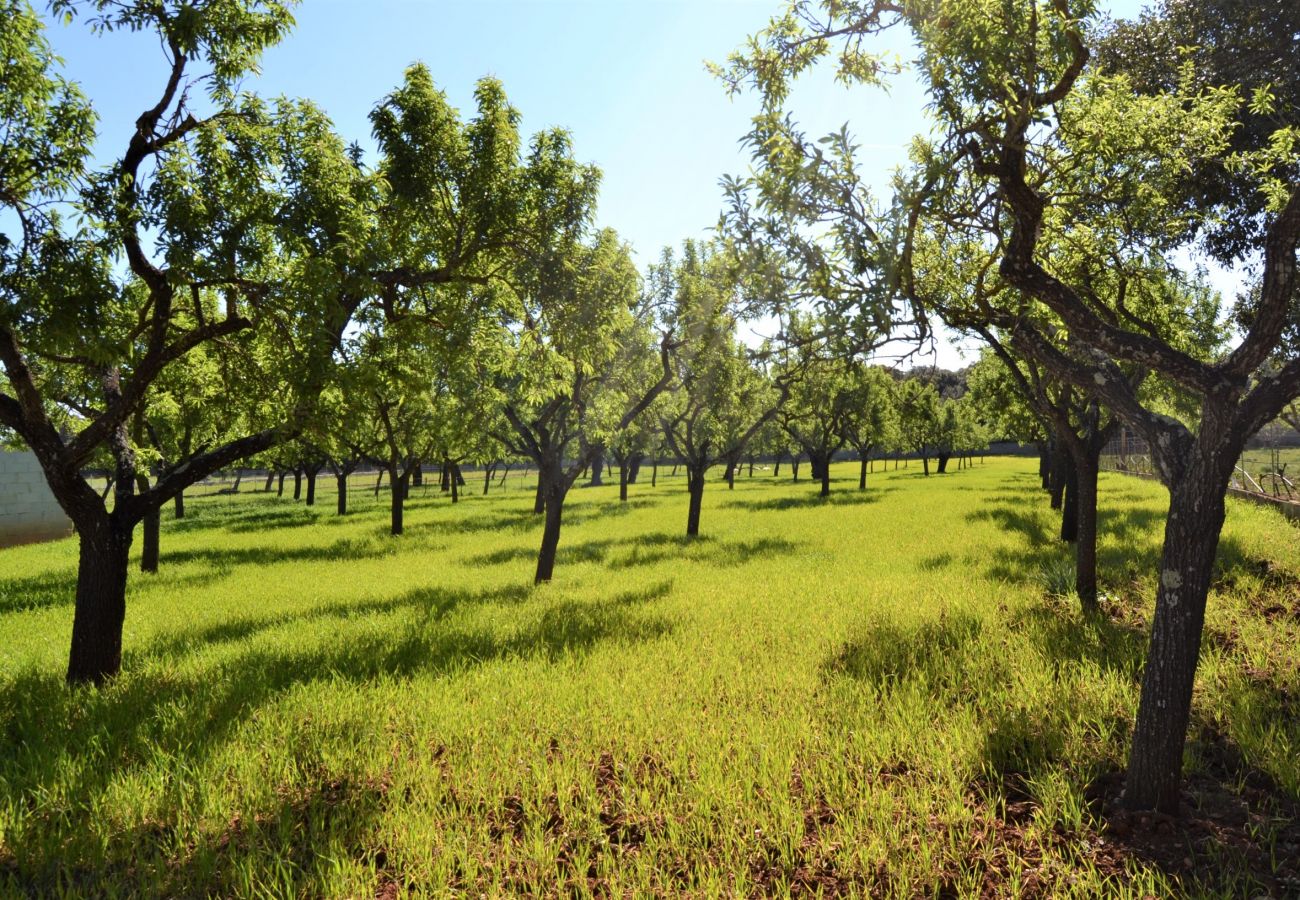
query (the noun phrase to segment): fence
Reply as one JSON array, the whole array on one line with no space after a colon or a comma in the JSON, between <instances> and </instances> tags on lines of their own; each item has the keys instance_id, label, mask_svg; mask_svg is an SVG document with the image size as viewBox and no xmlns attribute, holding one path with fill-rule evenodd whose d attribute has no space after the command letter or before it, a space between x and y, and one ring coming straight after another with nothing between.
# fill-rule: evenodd
<instances>
[{"instance_id":1,"label":"fence","mask_svg":"<svg viewBox=\"0 0 1300 900\"><path fill-rule=\"evenodd\" d=\"M1264 432L1252 441L1236 465L1228 489L1236 495L1293 505L1300 512L1300 441L1280 430L1275 429ZM1148 444L1144 439L1125 429L1103 449L1100 461L1103 470L1154 477L1155 473Z\"/></svg>"}]
</instances>

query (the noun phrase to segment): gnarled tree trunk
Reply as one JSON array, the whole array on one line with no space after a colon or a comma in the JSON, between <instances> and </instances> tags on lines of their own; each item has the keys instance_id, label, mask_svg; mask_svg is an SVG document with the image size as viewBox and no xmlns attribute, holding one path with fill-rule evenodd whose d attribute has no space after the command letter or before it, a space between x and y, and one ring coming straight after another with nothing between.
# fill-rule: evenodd
<instances>
[{"instance_id":1,"label":"gnarled tree trunk","mask_svg":"<svg viewBox=\"0 0 1300 900\"><path fill-rule=\"evenodd\" d=\"M1230 446L1203 431L1196 442L1185 474L1172 486L1163 546L1153 622L1125 788L1125 803L1132 809L1154 809L1171 815L1178 813L1184 743L1188 725L1209 587L1225 513L1225 492L1240 446Z\"/></svg>"},{"instance_id":2,"label":"gnarled tree trunk","mask_svg":"<svg viewBox=\"0 0 1300 900\"><path fill-rule=\"evenodd\" d=\"M133 529L118 523L109 516L104 516L93 522L77 522L80 538L78 576L67 680L71 684L86 683L101 684L120 672L128 561Z\"/></svg>"},{"instance_id":3,"label":"gnarled tree trunk","mask_svg":"<svg viewBox=\"0 0 1300 900\"><path fill-rule=\"evenodd\" d=\"M705 470L702 466L689 465L687 470L689 499L688 520L686 532L688 536L698 536L699 528L702 504L702 500L705 484Z\"/></svg>"}]
</instances>

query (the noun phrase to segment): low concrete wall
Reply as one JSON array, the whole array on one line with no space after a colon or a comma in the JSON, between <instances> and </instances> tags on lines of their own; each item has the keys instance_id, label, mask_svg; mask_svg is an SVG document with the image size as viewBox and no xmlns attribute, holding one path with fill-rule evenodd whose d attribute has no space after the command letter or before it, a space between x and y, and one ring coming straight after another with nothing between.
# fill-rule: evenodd
<instances>
[{"instance_id":1,"label":"low concrete wall","mask_svg":"<svg viewBox=\"0 0 1300 900\"><path fill-rule=\"evenodd\" d=\"M41 468L34 454L28 452L0 451L0 547L67 537L72 531L72 525L48 488Z\"/></svg>"}]
</instances>

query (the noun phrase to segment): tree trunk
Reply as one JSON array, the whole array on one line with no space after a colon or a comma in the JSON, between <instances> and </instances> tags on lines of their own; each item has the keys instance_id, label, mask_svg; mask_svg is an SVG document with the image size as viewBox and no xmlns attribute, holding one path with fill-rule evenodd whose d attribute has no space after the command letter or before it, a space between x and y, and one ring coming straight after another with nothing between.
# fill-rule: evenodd
<instances>
[{"instance_id":1,"label":"tree trunk","mask_svg":"<svg viewBox=\"0 0 1300 900\"><path fill-rule=\"evenodd\" d=\"M868 463L868 454L864 452L860 454L860 467L859 490L865 490L867 485Z\"/></svg>"},{"instance_id":2,"label":"tree trunk","mask_svg":"<svg viewBox=\"0 0 1300 900\"><path fill-rule=\"evenodd\" d=\"M559 472L559 466L555 466L545 479L547 486L544 498L545 516L543 536L539 552L534 584L539 584L550 581L553 575L561 530L563 505L566 492L563 475Z\"/></svg>"},{"instance_id":3,"label":"tree trunk","mask_svg":"<svg viewBox=\"0 0 1300 900\"><path fill-rule=\"evenodd\" d=\"M778 453L775 457L773 476L774 478L779 477L779 472L782 459L784 455L783 453Z\"/></svg>"},{"instance_id":4,"label":"tree trunk","mask_svg":"<svg viewBox=\"0 0 1300 900\"><path fill-rule=\"evenodd\" d=\"M421 464L417 464L412 471L412 486L419 487L423 486L423 473Z\"/></svg>"},{"instance_id":5,"label":"tree trunk","mask_svg":"<svg viewBox=\"0 0 1300 900\"><path fill-rule=\"evenodd\" d=\"M302 478L303 472L299 469L295 469L293 473L294 477L294 485L293 500L298 501L301 497Z\"/></svg>"},{"instance_id":6,"label":"tree trunk","mask_svg":"<svg viewBox=\"0 0 1300 900\"><path fill-rule=\"evenodd\" d=\"M1050 491L1051 483L1050 478L1051 470L1048 443L1039 441L1036 445L1038 451L1039 463L1039 475L1043 491Z\"/></svg>"},{"instance_id":7,"label":"tree trunk","mask_svg":"<svg viewBox=\"0 0 1300 900\"><path fill-rule=\"evenodd\" d=\"M239 492L243 474L243 469L236 469L236 478L231 492L237 493Z\"/></svg>"},{"instance_id":8,"label":"tree trunk","mask_svg":"<svg viewBox=\"0 0 1300 900\"><path fill-rule=\"evenodd\" d=\"M1049 481L1050 505L1052 509L1061 509L1063 502L1063 496L1066 484L1065 452L1058 444L1054 444L1051 454L1050 466L1051 470Z\"/></svg>"},{"instance_id":9,"label":"tree trunk","mask_svg":"<svg viewBox=\"0 0 1300 900\"><path fill-rule=\"evenodd\" d=\"M591 477L588 486L603 486L604 453L597 455L591 467Z\"/></svg>"},{"instance_id":10,"label":"tree trunk","mask_svg":"<svg viewBox=\"0 0 1300 900\"><path fill-rule=\"evenodd\" d=\"M451 481L451 502L456 505L459 500L459 487L465 482L460 475L459 469L453 463L453 469Z\"/></svg>"},{"instance_id":11,"label":"tree trunk","mask_svg":"<svg viewBox=\"0 0 1300 900\"><path fill-rule=\"evenodd\" d=\"M269 493L274 485L275 473L273 469L268 469L267 477L263 491Z\"/></svg>"},{"instance_id":12,"label":"tree trunk","mask_svg":"<svg viewBox=\"0 0 1300 900\"><path fill-rule=\"evenodd\" d=\"M652 459L652 479L651 484L652 488L657 487L657 467L658 469L657 456Z\"/></svg>"},{"instance_id":13,"label":"tree trunk","mask_svg":"<svg viewBox=\"0 0 1300 900\"><path fill-rule=\"evenodd\" d=\"M451 473L449 463L445 458L440 467L440 491L446 493L450 491L451 483Z\"/></svg>"},{"instance_id":14,"label":"tree trunk","mask_svg":"<svg viewBox=\"0 0 1300 900\"><path fill-rule=\"evenodd\" d=\"M639 453L631 455L627 483L630 485L636 485L641 467L645 458L645 454Z\"/></svg>"},{"instance_id":15,"label":"tree trunk","mask_svg":"<svg viewBox=\"0 0 1300 900\"><path fill-rule=\"evenodd\" d=\"M1091 613L1097 610L1097 513L1098 452L1088 451L1083 459L1076 462L1074 483L1077 512L1076 537L1076 592L1085 613Z\"/></svg>"},{"instance_id":16,"label":"tree trunk","mask_svg":"<svg viewBox=\"0 0 1300 900\"><path fill-rule=\"evenodd\" d=\"M930 476L928 460L929 459L928 454L922 451L921 458L923 465L923 473L926 478Z\"/></svg>"},{"instance_id":17,"label":"tree trunk","mask_svg":"<svg viewBox=\"0 0 1300 900\"><path fill-rule=\"evenodd\" d=\"M286 477L286 472L280 471L278 474L278 480L277 497L282 497L284 492L284 485Z\"/></svg>"},{"instance_id":18,"label":"tree trunk","mask_svg":"<svg viewBox=\"0 0 1300 900\"><path fill-rule=\"evenodd\" d=\"M337 499L337 514L341 516L347 514L347 495L348 473L341 472L336 475Z\"/></svg>"},{"instance_id":19,"label":"tree trunk","mask_svg":"<svg viewBox=\"0 0 1300 900\"><path fill-rule=\"evenodd\" d=\"M619 464L620 488L620 502L627 502L628 496L629 472L627 463Z\"/></svg>"},{"instance_id":20,"label":"tree trunk","mask_svg":"<svg viewBox=\"0 0 1300 900\"><path fill-rule=\"evenodd\" d=\"M947 466L952 455L948 453L938 453L936 471L937 474L946 474L947 470Z\"/></svg>"},{"instance_id":21,"label":"tree trunk","mask_svg":"<svg viewBox=\"0 0 1300 900\"><path fill-rule=\"evenodd\" d=\"M483 496L487 496L492 482L493 474L493 470L491 466L485 466L484 471L485 479L484 477Z\"/></svg>"},{"instance_id":22,"label":"tree trunk","mask_svg":"<svg viewBox=\"0 0 1300 900\"><path fill-rule=\"evenodd\" d=\"M752 455L748 457L748 477L751 478L754 476L754 470L755 460Z\"/></svg>"},{"instance_id":23,"label":"tree trunk","mask_svg":"<svg viewBox=\"0 0 1300 900\"><path fill-rule=\"evenodd\" d=\"M1073 454L1067 453L1062 456L1063 473L1062 478L1064 484L1060 536L1061 541L1072 543L1077 540L1080 509L1079 502L1079 483L1077 467Z\"/></svg>"},{"instance_id":24,"label":"tree trunk","mask_svg":"<svg viewBox=\"0 0 1300 900\"><path fill-rule=\"evenodd\" d=\"M726 471L726 479L729 490L734 490L735 481L736 461L732 460L728 460Z\"/></svg>"},{"instance_id":25,"label":"tree trunk","mask_svg":"<svg viewBox=\"0 0 1300 900\"><path fill-rule=\"evenodd\" d=\"M542 469L539 465L538 476L538 481L535 498L534 513L538 515L545 513L546 503L546 487Z\"/></svg>"},{"instance_id":26,"label":"tree trunk","mask_svg":"<svg viewBox=\"0 0 1300 900\"><path fill-rule=\"evenodd\" d=\"M797 483L799 479L800 455L798 454L793 454L791 458L791 466L793 478L793 482Z\"/></svg>"},{"instance_id":27,"label":"tree trunk","mask_svg":"<svg viewBox=\"0 0 1300 900\"><path fill-rule=\"evenodd\" d=\"M374 490L374 497L378 498L385 470L381 468L377 471L376 484Z\"/></svg>"},{"instance_id":28,"label":"tree trunk","mask_svg":"<svg viewBox=\"0 0 1300 900\"><path fill-rule=\"evenodd\" d=\"M395 466L390 470L391 520L391 535L403 535L404 525L403 520L404 502L409 474L403 470L399 475Z\"/></svg>"},{"instance_id":29,"label":"tree trunk","mask_svg":"<svg viewBox=\"0 0 1300 900\"><path fill-rule=\"evenodd\" d=\"M688 466L688 484L689 498L688 521L686 532L688 536L698 536L699 528L703 494L705 485L705 471L702 467Z\"/></svg>"},{"instance_id":30,"label":"tree trunk","mask_svg":"<svg viewBox=\"0 0 1300 900\"><path fill-rule=\"evenodd\" d=\"M160 552L159 548L160 534L160 513L158 509L154 509L145 514L141 520L142 532L142 550L140 564L141 573L156 574L158 570ZM142 494L149 490L149 482L147 476L139 473L136 477L137 490Z\"/></svg>"},{"instance_id":31,"label":"tree trunk","mask_svg":"<svg viewBox=\"0 0 1300 900\"><path fill-rule=\"evenodd\" d=\"M184 491L178 491L174 499L174 518L179 519L183 519L185 515L185 502ZM269 486L267 490L269 491Z\"/></svg>"},{"instance_id":32,"label":"tree trunk","mask_svg":"<svg viewBox=\"0 0 1300 900\"><path fill-rule=\"evenodd\" d=\"M116 526L108 517L92 526L77 525L80 536L78 575L70 654L66 678L69 684L101 684L120 672L128 562L133 528Z\"/></svg>"},{"instance_id":33,"label":"tree trunk","mask_svg":"<svg viewBox=\"0 0 1300 900\"><path fill-rule=\"evenodd\" d=\"M830 487L829 464L830 454L825 454L819 459L821 484L820 491L820 497L829 497L830 493Z\"/></svg>"},{"instance_id":34,"label":"tree trunk","mask_svg":"<svg viewBox=\"0 0 1300 900\"><path fill-rule=\"evenodd\" d=\"M315 500L315 491L317 471L309 468L305 473L306 483L306 495L305 506L314 506Z\"/></svg>"},{"instance_id":35,"label":"tree trunk","mask_svg":"<svg viewBox=\"0 0 1300 900\"><path fill-rule=\"evenodd\" d=\"M1135 810L1155 809L1171 815L1179 813L1182 760L1208 594L1219 538L1225 515L1225 490L1240 447L1224 447L1220 440L1215 456L1197 446L1182 479L1171 490L1153 622L1125 788L1125 804ZM1215 440L1202 432L1196 443L1203 444Z\"/></svg>"}]
</instances>

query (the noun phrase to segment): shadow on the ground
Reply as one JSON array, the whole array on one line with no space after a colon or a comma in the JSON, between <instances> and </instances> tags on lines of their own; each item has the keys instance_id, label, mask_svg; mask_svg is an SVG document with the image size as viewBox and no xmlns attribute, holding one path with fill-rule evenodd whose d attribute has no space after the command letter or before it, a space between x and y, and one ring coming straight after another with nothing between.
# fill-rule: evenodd
<instances>
[{"instance_id":1,"label":"shadow on the ground","mask_svg":"<svg viewBox=\"0 0 1300 900\"><path fill-rule=\"evenodd\" d=\"M876 502L886 495L899 489L895 487L875 487L869 483L867 489L860 492L856 487L856 483L851 487L833 488L831 494L826 497L820 496L818 486L814 483L808 487L810 492L804 495L783 497L760 500L738 499L728 499L721 504L723 507L741 509L752 512L771 511L829 506L857 506Z\"/></svg>"},{"instance_id":2,"label":"shadow on the ground","mask_svg":"<svg viewBox=\"0 0 1300 900\"><path fill-rule=\"evenodd\" d=\"M665 532L654 532L621 539L598 539L566 544L562 540L557 555L557 565L585 562L602 563L613 569L619 569L653 565L665 561L686 561L725 566L742 566L754 560L796 550L796 545L786 539L764 538L749 540L719 540L707 535L693 537ZM472 566L492 566L536 558L538 550L534 545L507 548L469 557L464 562Z\"/></svg>"},{"instance_id":3,"label":"shadow on the ground","mask_svg":"<svg viewBox=\"0 0 1300 900\"><path fill-rule=\"evenodd\" d=\"M26 672L0 683L0 779L10 797L36 797L52 792L76 798L76 806L66 808L56 829L64 840L51 840L48 828L9 837L10 862L0 859L21 883L54 885L70 871L134 864L135 843L119 843L108 861L68 836L95 833L89 822L99 798L128 769L161 754L174 757L176 767L196 767L259 708L292 687L325 678L364 683L377 678L407 678L459 672L503 659L557 660L587 654L600 644L653 641L671 633L672 623L645 608L671 591L671 582L664 581L592 602L552 602L516 631L472 626L449 627L444 621L448 611L463 604L518 604L536 593L513 585L477 593L425 588L388 600L357 604L338 604L294 615L272 615L212 626L194 635L179 634L129 654L121 677L106 688L69 690L57 674ZM290 642L258 643L199 665L182 663L192 650L254 638L259 631L322 618L340 619L385 612L405 614L383 630L349 629L346 639L304 646ZM0 866L0 885L7 874Z\"/></svg>"}]
</instances>

